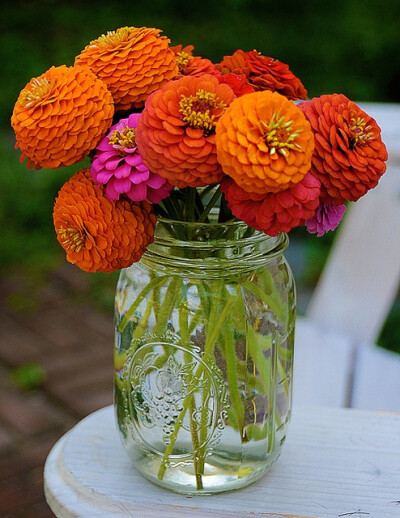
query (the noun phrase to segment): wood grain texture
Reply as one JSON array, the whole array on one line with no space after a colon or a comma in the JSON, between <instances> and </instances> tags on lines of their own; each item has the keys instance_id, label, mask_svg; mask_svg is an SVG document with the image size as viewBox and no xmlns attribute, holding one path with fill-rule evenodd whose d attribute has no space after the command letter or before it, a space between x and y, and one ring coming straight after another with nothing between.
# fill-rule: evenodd
<instances>
[{"instance_id":1,"label":"wood grain texture","mask_svg":"<svg viewBox=\"0 0 400 518\"><path fill-rule=\"evenodd\" d=\"M178 518L182 516L196 518L219 517L245 518L264 517L307 518L328 518L348 516L379 518L399 518L400 511L400 415L345 409L311 408L298 409L293 418L282 454L269 474L255 484L237 492L208 497L186 497L160 489L142 478L134 469L120 443L114 420L113 409L108 407L93 414L81 422L57 443L48 458L45 468L45 491L47 500L57 517L108 518L132 517L139 518Z\"/></svg>"}]
</instances>

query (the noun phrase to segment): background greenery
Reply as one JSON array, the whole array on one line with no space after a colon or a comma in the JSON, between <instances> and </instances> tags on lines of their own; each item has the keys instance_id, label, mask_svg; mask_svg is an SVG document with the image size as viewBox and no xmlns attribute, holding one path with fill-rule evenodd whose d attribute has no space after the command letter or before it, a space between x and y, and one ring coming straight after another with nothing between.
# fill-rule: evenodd
<instances>
[{"instance_id":1,"label":"background greenery","mask_svg":"<svg viewBox=\"0 0 400 518\"><path fill-rule=\"evenodd\" d=\"M313 0L279 2L267 0L202 0L195 2L186 0L119 1L73 2L16 0L2 5L0 12L3 28L0 34L1 61L0 132L0 216L1 231L0 248L0 274L21 269L30 274L30 279L41 279L66 260L55 238L51 215L54 198L62 183L83 164L59 171L27 171L24 165L19 163L19 153L14 150L14 138L9 122L14 103L20 91L32 77L38 76L53 65L73 64L74 57L91 40L108 31L126 25L159 27L174 43L193 44L197 54L218 61L238 48L246 50L256 49L289 64L293 72L301 78L311 96L334 92L342 92L355 101L400 101L400 2L396 0L337 0L332 3ZM316 281L333 239L333 234L318 239L299 230L292 232L292 259L298 284L305 294ZM89 290L96 300L103 300L106 307L110 306L116 275L93 275L89 276ZM400 350L400 306L396 304L381 338L383 345L392 348L397 343Z\"/></svg>"}]
</instances>

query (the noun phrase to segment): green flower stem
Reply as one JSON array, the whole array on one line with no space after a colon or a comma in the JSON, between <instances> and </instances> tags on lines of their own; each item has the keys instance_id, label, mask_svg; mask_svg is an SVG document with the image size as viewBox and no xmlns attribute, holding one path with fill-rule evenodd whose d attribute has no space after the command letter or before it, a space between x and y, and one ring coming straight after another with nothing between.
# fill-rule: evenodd
<instances>
[{"instance_id":1,"label":"green flower stem","mask_svg":"<svg viewBox=\"0 0 400 518\"><path fill-rule=\"evenodd\" d=\"M285 369L280 360L280 358L277 358L277 369L278 373L282 380L285 391L286 396L288 396L289 392L289 387L290 385L288 377L287 377ZM281 345L280 340L279 333L276 333L276 345L278 348L278 352L281 348Z\"/></svg>"},{"instance_id":2,"label":"green flower stem","mask_svg":"<svg viewBox=\"0 0 400 518\"><path fill-rule=\"evenodd\" d=\"M199 195L201 199L202 199L215 188L215 185L213 184L211 184L202 189Z\"/></svg>"},{"instance_id":3,"label":"green flower stem","mask_svg":"<svg viewBox=\"0 0 400 518\"><path fill-rule=\"evenodd\" d=\"M139 322L134 331L133 335L133 339L137 339L141 337L145 332L146 330L149 317L153 308L153 301L151 296L148 300L145 310L142 317Z\"/></svg>"},{"instance_id":4,"label":"green flower stem","mask_svg":"<svg viewBox=\"0 0 400 518\"><path fill-rule=\"evenodd\" d=\"M204 209L203 213L199 216L198 223L203 222L207 219L208 215L218 200L221 196L221 191L219 186Z\"/></svg>"},{"instance_id":5,"label":"green flower stem","mask_svg":"<svg viewBox=\"0 0 400 518\"><path fill-rule=\"evenodd\" d=\"M291 361L293 356L293 352L289 349L283 348L285 347L280 346L279 349L279 356L286 360L290 360Z\"/></svg>"},{"instance_id":6,"label":"green flower stem","mask_svg":"<svg viewBox=\"0 0 400 518\"><path fill-rule=\"evenodd\" d=\"M153 331L155 335L163 334L164 331L167 327L168 321L173 310L176 300L179 296L181 290L182 284L182 280L178 277L173 277L170 282L167 289L165 294L163 303L160 308L158 315L157 321Z\"/></svg>"},{"instance_id":7,"label":"green flower stem","mask_svg":"<svg viewBox=\"0 0 400 518\"><path fill-rule=\"evenodd\" d=\"M218 304L213 304L211 309L209 322L210 323L207 329L207 334L204 351L204 356L209 356L212 352L213 347L217 339L221 329L232 306L235 301L236 295L230 295L227 300L226 304L221 313L219 314L220 309ZM212 328L212 324L218 316L218 314L220 315L216 322L216 324L213 329L210 335L209 328ZM220 286L224 284L224 281L217 281ZM220 292L220 288L216 293Z\"/></svg>"},{"instance_id":8,"label":"green flower stem","mask_svg":"<svg viewBox=\"0 0 400 518\"><path fill-rule=\"evenodd\" d=\"M188 332L189 336L190 336L198 324L200 320L203 315L203 312L201 308L200 308L198 309L197 309L190 322L189 329L188 327Z\"/></svg>"},{"instance_id":9,"label":"green flower stem","mask_svg":"<svg viewBox=\"0 0 400 518\"><path fill-rule=\"evenodd\" d=\"M167 282L169 276L161 276L155 278L146 285L144 289L140 292L135 301L130 307L125 314L121 320L118 327L118 330L121 334L124 330L133 317L136 310L147 295L155 286L159 287Z\"/></svg>"},{"instance_id":10,"label":"green flower stem","mask_svg":"<svg viewBox=\"0 0 400 518\"><path fill-rule=\"evenodd\" d=\"M161 203L157 203L159 204L155 204L155 210L154 208L156 215L162 216L160 217L168 218L169 216L166 210L162 207Z\"/></svg>"},{"instance_id":11,"label":"green flower stem","mask_svg":"<svg viewBox=\"0 0 400 518\"><path fill-rule=\"evenodd\" d=\"M203 284L203 282L199 281L197 285L197 290L199 298L201 303L201 307L203 310L204 315L206 323L208 321L209 313L209 300L207 296L206 290Z\"/></svg>"},{"instance_id":12,"label":"green flower stem","mask_svg":"<svg viewBox=\"0 0 400 518\"><path fill-rule=\"evenodd\" d=\"M181 213L178 203L174 203L172 196L165 198L162 202L167 213L169 217L169 218L174 220L179 221L183 219Z\"/></svg>"},{"instance_id":13,"label":"green flower stem","mask_svg":"<svg viewBox=\"0 0 400 518\"><path fill-rule=\"evenodd\" d=\"M265 388L264 384L256 374L248 372L247 361L238 361L237 366L238 376L241 378L245 378L245 383L253 390L263 395L265 392Z\"/></svg>"},{"instance_id":14,"label":"green flower stem","mask_svg":"<svg viewBox=\"0 0 400 518\"><path fill-rule=\"evenodd\" d=\"M214 346L220 332L221 328L225 321L227 315L231 309L235 299L235 295L231 295L228 300L218 319L219 304L213 304L211 310L209 324L207 327L207 335L204 348L203 361L206 365L213 353ZM192 393L195 388L195 383L202 374L204 369L202 362L197 368L193 378L193 384L189 385L188 390L188 394L182 404L183 407L181 412L176 421L174 429L170 437L170 442L166 448L161 463L158 474L158 478L162 480L167 467L169 456L172 453L174 445L184 417L188 409L192 397ZM215 326L212 329L211 322L216 322Z\"/></svg>"},{"instance_id":15,"label":"green flower stem","mask_svg":"<svg viewBox=\"0 0 400 518\"><path fill-rule=\"evenodd\" d=\"M244 420L244 409L238 385L237 354L236 356L234 333L231 314L229 314L221 333L226 362L227 378L231 403L234 412L241 436L243 438Z\"/></svg>"},{"instance_id":16,"label":"green flower stem","mask_svg":"<svg viewBox=\"0 0 400 518\"><path fill-rule=\"evenodd\" d=\"M203 362L204 361L208 362L208 355L206 358L206 352L208 349L207 342L214 344L219 336L215 334L215 338L212 338L212 342L208 342L210 330L215 329L216 324L220 307L223 303L223 286L219 280L215 284L215 292L216 296L211 298L211 308L209 316L205 319L206 323L206 342L204 348ZM197 472L200 476L204 474L205 448L205 442L207 435L206 415L205 411L206 395L210 387L205 386L202 395L202 400L200 418L200 440L201 448L198 453L198 459ZM215 299L217 303L214 303Z\"/></svg>"},{"instance_id":17,"label":"green flower stem","mask_svg":"<svg viewBox=\"0 0 400 518\"><path fill-rule=\"evenodd\" d=\"M208 416L207 413L208 407L206 407L207 397L206 399L206 394L209 394L210 388L210 380L208 379L205 384L204 390L202 395L202 399L200 419L200 444L201 446L198 452L197 472L200 476L204 475L204 469L206 450L206 441L208 432L207 425L207 420Z\"/></svg>"},{"instance_id":18,"label":"green flower stem","mask_svg":"<svg viewBox=\"0 0 400 518\"><path fill-rule=\"evenodd\" d=\"M240 433L241 441L244 437L244 408L239 389L238 381L237 358L235 347L235 342L234 331L231 313L228 313L224 324L221 328L220 337L222 344L221 349L225 357L226 365L227 377L232 413L234 422ZM205 442L207 435L207 414L204 404L202 408L200 434L201 449L199 455L199 467L200 473L204 473L204 466L206 450ZM223 304L225 300L226 289L224 287L220 297ZM233 299L232 304L237 303L238 289Z\"/></svg>"},{"instance_id":19,"label":"green flower stem","mask_svg":"<svg viewBox=\"0 0 400 518\"><path fill-rule=\"evenodd\" d=\"M243 281L243 287L245 288L258 298L264 302L276 315L280 319L282 323L285 323L286 317L282 304L278 301L275 300L275 297L271 296L258 286L250 281ZM268 292L273 294L273 291Z\"/></svg>"},{"instance_id":20,"label":"green flower stem","mask_svg":"<svg viewBox=\"0 0 400 518\"><path fill-rule=\"evenodd\" d=\"M268 438L267 447L269 452L274 449L275 441L275 435L276 423L275 419L276 411L276 399L275 394L271 392L276 390L276 375L278 367L276 347L279 347L279 335L277 331L275 333L275 341L269 336L264 336L257 332L253 327L249 327L247 334L247 341L250 355L259 374L259 378L262 384L262 395L268 395L268 416L265 431ZM269 350L271 352L268 356L264 353Z\"/></svg>"},{"instance_id":21,"label":"green flower stem","mask_svg":"<svg viewBox=\"0 0 400 518\"><path fill-rule=\"evenodd\" d=\"M157 321L160 309L160 289L162 285L163 284L158 284L153 288L151 296L155 320Z\"/></svg>"},{"instance_id":22,"label":"green flower stem","mask_svg":"<svg viewBox=\"0 0 400 518\"><path fill-rule=\"evenodd\" d=\"M226 199L224 195L222 195L220 203L220 207L219 211L218 222L222 222L233 221L234 217L232 213L227 204Z\"/></svg>"},{"instance_id":23,"label":"green flower stem","mask_svg":"<svg viewBox=\"0 0 400 518\"><path fill-rule=\"evenodd\" d=\"M193 449L194 453L194 466L196 477L196 486L198 490L202 490L203 486L202 477L198 468L198 460L197 453L199 450L199 440L195 422L193 417L195 413L196 409L194 397L192 396L190 402L190 406L189 410L190 414L190 425ZM181 339L183 345L190 343L190 335L188 323L188 311L184 304L185 304L186 300L182 290L182 298L179 310L179 324ZM190 363L191 359L191 355L185 352L184 357L186 363ZM189 383L192 383L192 377L189 377Z\"/></svg>"},{"instance_id":24,"label":"green flower stem","mask_svg":"<svg viewBox=\"0 0 400 518\"><path fill-rule=\"evenodd\" d=\"M196 221L198 221L198 219L202 213L204 209L204 208L201 197L200 196L197 190L196 191L195 205ZM206 221L207 222L209 222L208 217Z\"/></svg>"},{"instance_id":25,"label":"green flower stem","mask_svg":"<svg viewBox=\"0 0 400 518\"><path fill-rule=\"evenodd\" d=\"M260 343L264 337L256 332L252 326L248 326L247 330L246 339L247 347L256 369L259 374L258 378L261 384L262 389L261 394L264 395L268 394L268 390L270 386L271 376L271 357L267 358Z\"/></svg>"},{"instance_id":26,"label":"green flower stem","mask_svg":"<svg viewBox=\"0 0 400 518\"><path fill-rule=\"evenodd\" d=\"M276 407L276 386L277 364L277 353L276 348L279 342L279 335L278 331L275 331L275 341L273 338L272 343L270 361L270 378L268 402L268 414L267 447L267 451L270 452L274 451L275 447L276 435L276 424L275 415L277 410Z\"/></svg>"},{"instance_id":27,"label":"green flower stem","mask_svg":"<svg viewBox=\"0 0 400 518\"><path fill-rule=\"evenodd\" d=\"M195 208L196 204L196 192L197 192L196 188L187 187L185 197L186 221L194 221Z\"/></svg>"},{"instance_id":28,"label":"green flower stem","mask_svg":"<svg viewBox=\"0 0 400 518\"><path fill-rule=\"evenodd\" d=\"M276 409L275 413L275 417L276 427L278 429L282 426L283 422L282 421L282 417L277 409Z\"/></svg>"},{"instance_id":29,"label":"green flower stem","mask_svg":"<svg viewBox=\"0 0 400 518\"><path fill-rule=\"evenodd\" d=\"M268 297L272 304L271 308L275 308L276 314L281 321L286 327L288 324L289 315L288 312L288 306L286 302L283 302L279 294L279 290L277 289L272 275L268 268L263 268L258 274L259 279L261 280L263 284L262 288L268 295Z\"/></svg>"}]
</instances>

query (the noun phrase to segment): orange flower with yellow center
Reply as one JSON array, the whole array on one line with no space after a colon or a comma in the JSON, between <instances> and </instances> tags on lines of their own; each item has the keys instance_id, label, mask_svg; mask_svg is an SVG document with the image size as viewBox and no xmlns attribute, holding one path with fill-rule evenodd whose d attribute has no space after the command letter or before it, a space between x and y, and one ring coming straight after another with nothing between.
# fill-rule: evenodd
<instances>
[{"instance_id":1,"label":"orange flower with yellow center","mask_svg":"<svg viewBox=\"0 0 400 518\"><path fill-rule=\"evenodd\" d=\"M182 95L179 104L179 111L182 117L182 120L192 128L198 128L202 129L204 135L208 135L215 130L216 120L221 113L225 110L227 106L223 101L219 100L215 93L208 92L203 89L200 89L193 95L188 96Z\"/></svg>"},{"instance_id":2,"label":"orange flower with yellow center","mask_svg":"<svg viewBox=\"0 0 400 518\"><path fill-rule=\"evenodd\" d=\"M179 187L198 187L219 182L223 175L221 167L217 160L215 145L215 128L219 119L234 98L233 90L225 84L220 84L216 77L209 75L199 77L187 76L170 82L149 97L139 121L136 133L136 140L139 151L149 169L167 179L170 184Z\"/></svg>"},{"instance_id":3,"label":"orange flower with yellow center","mask_svg":"<svg viewBox=\"0 0 400 518\"><path fill-rule=\"evenodd\" d=\"M180 75L189 75L199 77L205 74L211 74L218 77L222 74L213 63L208 59L193 55L194 46L190 45L183 47L180 44L170 48L176 53L176 63L177 63Z\"/></svg>"},{"instance_id":4,"label":"orange flower with yellow center","mask_svg":"<svg viewBox=\"0 0 400 518\"><path fill-rule=\"evenodd\" d=\"M164 36L160 36L161 30L154 28L121 27L115 31L111 31L91 42L75 59L75 63L89 66L94 73L106 83L113 96L116 110L129 110L133 108L141 108L150 93L160 88L164 83L178 75L175 53L168 46L170 40Z\"/></svg>"},{"instance_id":5,"label":"orange flower with yellow center","mask_svg":"<svg viewBox=\"0 0 400 518\"><path fill-rule=\"evenodd\" d=\"M146 202L134 203L124 200L112 202L105 196L104 188L93 181L89 169L83 169L75 174L69 181L64 184L58 194L53 211L53 219L58 241L66 252L68 261L88 272L112 272L129 266L140 259L149 244L153 241L156 218L152 210L152 205Z\"/></svg>"},{"instance_id":6,"label":"orange flower with yellow center","mask_svg":"<svg viewBox=\"0 0 400 518\"><path fill-rule=\"evenodd\" d=\"M32 79L20 93L12 114L11 123L16 135L16 147L22 150L21 160L28 156L27 166L39 169L41 167L54 169L79 162L96 146L111 125L114 109L112 97L105 84L88 69L83 67L69 67L63 66L53 67L39 77Z\"/></svg>"},{"instance_id":7,"label":"orange flower with yellow center","mask_svg":"<svg viewBox=\"0 0 400 518\"><path fill-rule=\"evenodd\" d=\"M318 97L300 104L300 108L311 123L315 136L315 148L312 160L312 173L318 177L323 186L323 199L328 203L333 201L338 205L343 204L345 200L356 201L370 189L375 187L386 169L387 151L385 145L382 141L380 129L375 120L354 103L342 94L331 94Z\"/></svg>"},{"instance_id":8,"label":"orange flower with yellow center","mask_svg":"<svg viewBox=\"0 0 400 518\"><path fill-rule=\"evenodd\" d=\"M313 134L309 123L295 104L276 92L264 91L244 95L234 100L219 121L216 128L216 142L218 159L225 173L234 179L237 184L249 193L265 194L290 188L302 180L310 169L314 143Z\"/></svg>"},{"instance_id":9,"label":"orange flower with yellow center","mask_svg":"<svg viewBox=\"0 0 400 518\"><path fill-rule=\"evenodd\" d=\"M178 66L179 72L182 74L184 74L185 69L193 58L193 56L187 52L183 51L176 53L176 62Z\"/></svg>"}]
</instances>

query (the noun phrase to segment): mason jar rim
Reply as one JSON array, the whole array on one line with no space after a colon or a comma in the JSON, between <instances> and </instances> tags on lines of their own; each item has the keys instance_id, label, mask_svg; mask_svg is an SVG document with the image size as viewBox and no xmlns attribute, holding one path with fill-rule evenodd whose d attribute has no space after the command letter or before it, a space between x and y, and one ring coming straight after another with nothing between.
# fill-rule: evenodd
<instances>
[{"instance_id":1,"label":"mason jar rim","mask_svg":"<svg viewBox=\"0 0 400 518\"><path fill-rule=\"evenodd\" d=\"M158 218L158 224L155 231L154 240L148 247L142 258L145 263L149 260L178 261L182 263L190 262L193 267L197 264L201 266L213 264L220 269L226 259L225 267L232 267L232 260L245 260L251 263L269 260L284 253L289 241L287 234L283 233L274 236L270 236L261 231L257 230L240 220L236 220L225 222L189 222L162 218Z\"/></svg>"}]
</instances>

